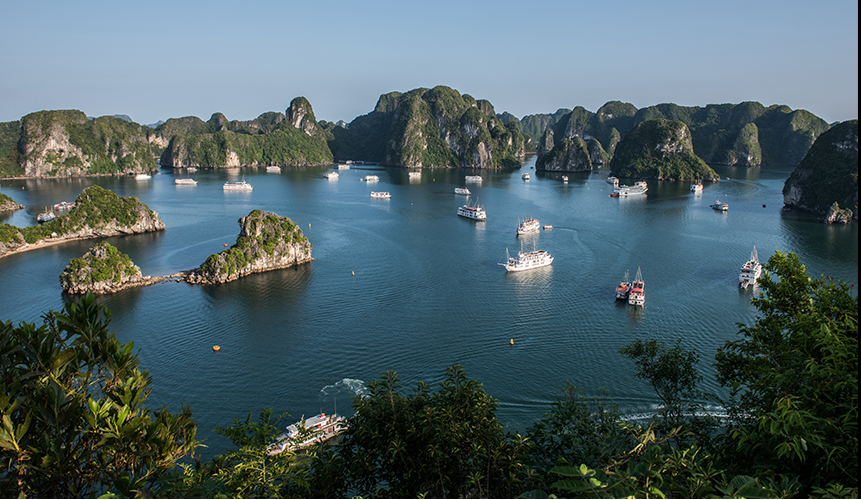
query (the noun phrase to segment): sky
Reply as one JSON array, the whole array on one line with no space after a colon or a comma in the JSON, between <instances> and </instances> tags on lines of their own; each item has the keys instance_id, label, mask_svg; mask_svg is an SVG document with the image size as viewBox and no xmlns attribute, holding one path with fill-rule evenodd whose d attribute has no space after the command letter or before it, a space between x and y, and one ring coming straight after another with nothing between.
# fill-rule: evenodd
<instances>
[{"instance_id":1,"label":"sky","mask_svg":"<svg viewBox=\"0 0 861 500\"><path fill-rule=\"evenodd\" d=\"M435 0L431 2L311 0L249 1L32 1L1 0L3 16L0 47L0 122L13 121L39 110L78 109L90 116L125 114L141 125L188 115L207 119L217 111L231 119L250 120L267 111L284 111L295 96L307 97L318 120L349 121L372 111L380 94L444 85L492 104L497 113L508 112L518 117L580 106L593 112L609 101L625 101L639 108L670 102L685 106L754 101L810 111L829 123L858 118L858 0L633 1L627 0L508 1Z\"/></svg>"}]
</instances>

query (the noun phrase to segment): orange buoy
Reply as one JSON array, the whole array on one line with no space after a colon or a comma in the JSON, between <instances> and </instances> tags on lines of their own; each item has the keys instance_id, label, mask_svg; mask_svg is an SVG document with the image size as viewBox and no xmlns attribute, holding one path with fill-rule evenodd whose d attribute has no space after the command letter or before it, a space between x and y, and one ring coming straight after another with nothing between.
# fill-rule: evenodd
<instances>
[{"instance_id":1,"label":"orange buoy","mask_svg":"<svg viewBox=\"0 0 861 500\"><path fill-rule=\"evenodd\" d=\"M513 337L510 341L510 345L513 345L514 344Z\"/></svg>"},{"instance_id":2,"label":"orange buoy","mask_svg":"<svg viewBox=\"0 0 861 500\"><path fill-rule=\"evenodd\" d=\"M212 349L214 350L212 351L220 351L220 346L218 345L214 345Z\"/></svg>"},{"instance_id":3,"label":"orange buoy","mask_svg":"<svg viewBox=\"0 0 861 500\"><path fill-rule=\"evenodd\" d=\"M353 270L352 275L353 276L355 276L355 272Z\"/></svg>"},{"instance_id":4,"label":"orange buoy","mask_svg":"<svg viewBox=\"0 0 861 500\"><path fill-rule=\"evenodd\" d=\"M224 243L224 247L228 247L228 244L226 243Z\"/></svg>"}]
</instances>

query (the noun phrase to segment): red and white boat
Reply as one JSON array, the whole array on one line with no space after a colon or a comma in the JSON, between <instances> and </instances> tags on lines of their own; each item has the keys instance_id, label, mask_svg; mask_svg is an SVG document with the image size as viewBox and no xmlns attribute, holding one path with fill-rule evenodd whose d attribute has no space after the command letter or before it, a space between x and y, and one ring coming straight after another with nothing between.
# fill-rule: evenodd
<instances>
[{"instance_id":1,"label":"red and white boat","mask_svg":"<svg viewBox=\"0 0 861 500\"><path fill-rule=\"evenodd\" d=\"M300 421L287 427L285 433L278 437L275 444L271 445L268 452L270 456L279 454L288 451L295 451L329 439L338 435L345 430L347 426L345 418L336 414L327 416L324 412L320 414Z\"/></svg>"},{"instance_id":2,"label":"red and white boat","mask_svg":"<svg viewBox=\"0 0 861 500\"><path fill-rule=\"evenodd\" d=\"M628 299L629 293L631 289L631 284L628 271L626 270L623 280L617 285L615 293L616 299L623 300Z\"/></svg>"},{"instance_id":3,"label":"red and white boat","mask_svg":"<svg viewBox=\"0 0 861 500\"><path fill-rule=\"evenodd\" d=\"M639 306L643 306L645 298L644 295L644 280L643 280L640 268L638 266L638 270L634 280L632 283L628 298L629 305Z\"/></svg>"}]
</instances>

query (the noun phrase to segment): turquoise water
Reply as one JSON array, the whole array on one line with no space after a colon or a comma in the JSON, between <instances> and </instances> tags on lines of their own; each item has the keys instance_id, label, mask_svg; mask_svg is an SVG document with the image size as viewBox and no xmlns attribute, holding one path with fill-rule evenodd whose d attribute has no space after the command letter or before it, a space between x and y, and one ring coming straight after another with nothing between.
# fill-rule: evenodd
<instances>
[{"instance_id":1,"label":"turquoise water","mask_svg":"<svg viewBox=\"0 0 861 500\"><path fill-rule=\"evenodd\" d=\"M165 275L193 268L237 239L238 219L257 207L295 220L314 246L311 264L255 275L219 287L164 283L98 298L113 311L112 324L122 342L133 341L153 379L152 406L190 404L212 454L225 450L226 442L211 430L267 406L298 417L322 411L351 414L350 399L364 382L396 370L407 390L421 380L437 385L449 365L460 364L500 402L499 419L511 430L523 431L543 414L568 380L592 395L604 388L630 416L650 412L657 400L646 383L633 378L633 365L616 351L635 338L681 339L700 354L706 390L718 392L711 365L716 348L736 335L738 323L753 323L757 313L749 302L755 291L737 289L738 271L755 245L763 262L777 250L798 253L812 276L826 275L858 283L858 225L819 225L811 215L782 211L782 186L792 167L749 169L716 166L723 180L693 195L687 183L649 181L647 196L612 199L606 173L570 174L566 185L560 175L533 171L534 157L517 171L423 170L421 181L411 181L405 169L358 165L330 181L321 176L334 167L287 168L279 175L260 169L196 172L197 186L175 186L173 174L166 170L149 180L105 178L0 181L0 190L28 208L0 216L0 222L30 226L44 206L75 198L86 185L98 184L123 196L135 196L159 213L167 228L164 233L108 238L148 275ZM41 314L72 299L62 294L57 278L70 259L81 256L94 242L81 240L0 259L0 320L39 322ZM520 249L547 249L555 259L552 266L521 273L506 273L498 263ZM633 277L639 266L646 282L646 307L636 309L614 300L614 288L627 269ZM455 214L467 198L452 191L465 184L488 213L487 222L470 221ZM554 228L531 236L516 237L517 220L532 217ZM224 193L222 183L243 178L255 187L252 193ZM725 214L708 208L718 197L731 206ZM371 191L390 191L391 199L370 199ZM466 184L463 177L480 173L484 182ZM368 174L380 175L377 184L359 181Z\"/></svg>"}]
</instances>

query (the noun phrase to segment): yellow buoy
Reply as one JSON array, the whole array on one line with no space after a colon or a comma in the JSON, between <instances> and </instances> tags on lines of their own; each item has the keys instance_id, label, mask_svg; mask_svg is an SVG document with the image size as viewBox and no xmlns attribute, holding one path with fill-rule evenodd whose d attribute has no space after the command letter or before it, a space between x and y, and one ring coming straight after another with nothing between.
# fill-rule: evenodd
<instances>
[{"instance_id":1,"label":"yellow buoy","mask_svg":"<svg viewBox=\"0 0 861 500\"><path fill-rule=\"evenodd\" d=\"M352 275L353 276L355 276L355 272L353 270Z\"/></svg>"},{"instance_id":2,"label":"yellow buoy","mask_svg":"<svg viewBox=\"0 0 861 500\"><path fill-rule=\"evenodd\" d=\"M513 345L514 343L513 339L510 340L510 345Z\"/></svg>"},{"instance_id":3,"label":"yellow buoy","mask_svg":"<svg viewBox=\"0 0 861 500\"><path fill-rule=\"evenodd\" d=\"M220 346L218 345L214 345L212 349L214 350L212 351L220 351Z\"/></svg>"},{"instance_id":4,"label":"yellow buoy","mask_svg":"<svg viewBox=\"0 0 861 500\"><path fill-rule=\"evenodd\" d=\"M309 223L308 225L309 229L311 227L311 223Z\"/></svg>"}]
</instances>

